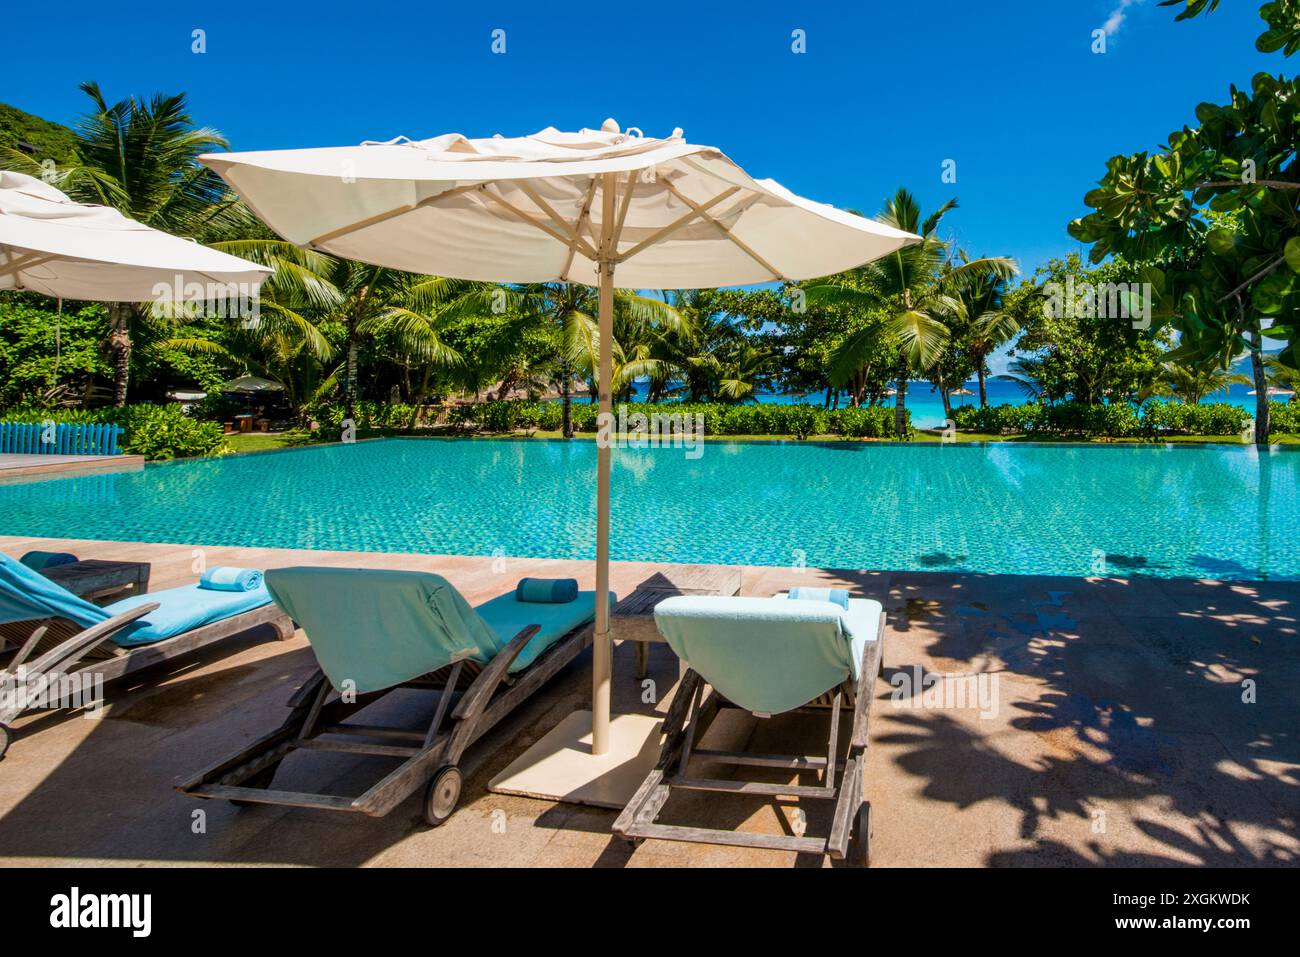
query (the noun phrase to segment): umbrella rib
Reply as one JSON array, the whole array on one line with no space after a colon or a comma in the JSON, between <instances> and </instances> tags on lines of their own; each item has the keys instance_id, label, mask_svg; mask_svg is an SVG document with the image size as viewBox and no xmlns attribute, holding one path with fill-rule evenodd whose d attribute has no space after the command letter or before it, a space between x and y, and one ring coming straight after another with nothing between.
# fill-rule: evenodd
<instances>
[{"instance_id":1,"label":"umbrella rib","mask_svg":"<svg viewBox=\"0 0 1300 957\"><path fill-rule=\"evenodd\" d=\"M482 188L484 184L476 182L471 184L457 186L414 203L406 204L320 235L308 241L305 245L311 247L336 239L354 232L386 221L397 216L428 206L444 198Z\"/></svg>"},{"instance_id":2,"label":"umbrella rib","mask_svg":"<svg viewBox=\"0 0 1300 957\"><path fill-rule=\"evenodd\" d=\"M763 268L770 272L775 279L786 280L785 276L749 246L741 240L723 223L707 213L701 213L702 217L717 228L728 239ZM685 196L669 182L665 181L664 185L667 190L688 206L694 209L699 209L698 204Z\"/></svg>"},{"instance_id":3,"label":"umbrella rib","mask_svg":"<svg viewBox=\"0 0 1300 957\"><path fill-rule=\"evenodd\" d=\"M523 221L537 228L563 244L567 247L573 245L590 259L595 260L598 255L581 238L576 236L571 240L549 225L510 203L501 196L487 190L487 184L482 184L481 191L485 197L500 205Z\"/></svg>"},{"instance_id":4,"label":"umbrella rib","mask_svg":"<svg viewBox=\"0 0 1300 957\"><path fill-rule=\"evenodd\" d=\"M578 218L573 228L574 237L580 237L584 227L587 223L598 179L593 175ZM568 281L568 274L573 262L576 251L575 245L571 242L564 266L559 275L562 281Z\"/></svg>"},{"instance_id":5,"label":"umbrella rib","mask_svg":"<svg viewBox=\"0 0 1300 957\"><path fill-rule=\"evenodd\" d=\"M530 198L558 229L570 234L570 241L576 240L578 236L576 232L553 207L546 203L526 181L520 180L515 185Z\"/></svg>"},{"instance_id":6,"label":"umbrella rib","mask_svg":"<svg viewBox=\"0 0 1300 957\"><path fill-rule=\"evenodd\" d=\"M699 218L709 209L733 195L742 188L738 186L734 186L704 203L699 205L692 204L692 210L655 232L625 252L616 256L614 261L623 262Z\"/></svg>"},{"instance_id":7,"label":"umbrella rib","mask_svg":"<svg viewBox=\"0 0 1300 957\"><path fill-rule=\"evenodd\" d=\"M613 244L615 248L621 236L626 218L630 208L632 196L637 180L636 171L630 171L628 177L613 234Z\"/></svg>"},{"instance_id":8,"label":"umbrella rib","mask_svg":"<svg viewBox=\"0 0 1300 957\"><path fill-rule=\"evenodd\" d=\"M4 276L17 273L35 266L41 265L56 258L52 255L42 256L36 253L30 253L25 256L16 257L0 267L0 276Z\"/></svg>"}]
</instances>

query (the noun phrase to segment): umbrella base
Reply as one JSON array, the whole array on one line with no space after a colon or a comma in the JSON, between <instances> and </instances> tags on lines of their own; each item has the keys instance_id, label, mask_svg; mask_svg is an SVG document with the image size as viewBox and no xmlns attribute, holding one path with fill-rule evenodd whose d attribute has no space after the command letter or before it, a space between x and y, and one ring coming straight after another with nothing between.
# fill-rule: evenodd
<instances>
[{"instance_id":1,"label":"umbrella base","mask_svg":"<svg viewBox=\"0 0 1300 957\"><path fill-rule=\"evenodd\" d=\"M570 714L555 728L540 739L488 784L492 792L615 809L623 809L655 765L660 753L662 718L656 715L630 714L615 715L610 723L610 749L601 756L592 755L592 715L588 710Z\"/></svg>"}]
</instances>

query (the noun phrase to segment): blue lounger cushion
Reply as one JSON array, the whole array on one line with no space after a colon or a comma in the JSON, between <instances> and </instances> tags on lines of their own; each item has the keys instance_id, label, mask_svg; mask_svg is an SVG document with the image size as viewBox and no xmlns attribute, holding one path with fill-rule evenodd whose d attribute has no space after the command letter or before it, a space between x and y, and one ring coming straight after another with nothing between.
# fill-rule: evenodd
<instances>
[{"instance_id":1,"label":"blue lounger cushion","mask_svg":"<svg viewBox=\"0 0 1300 957\"><path fill-rule=\"evenodd\" d=\"M124 647L153 643L268 604L272 599L264 586L245 592L223 592L203 590L194 584L152 593L132 596L102 607L78 597L37 572L4 555L0 555L0 622L24 621L52 617L68 619L84 629L143 604L158 603L161 607L112 636L113 642Z\"/></svg>"},{"instance_id":2,"label":"blue lounger cushion","mask_svg":"<svg viewBox=\"0 0 1300 957\"><path fill-rule=\"evenodd\" d=\"M426 572L349 568L295 567L267 571L267 586L276 603L302 627L325 674L337 689L347 685L360 693L387 689L440 669L460 659L488 664L526 624L543 626L512 665L511 671L521 670L572 629L594 619L594 593L581 593L574 602L561 604L519 603L511 592L474 609L444 577Z\"/></svg>"},{"instance_id":3,"label":"blue lounger cushion","mask_svg":"<svg viewBox=\"0 0 1300 957\"><path fill-rule=\"evenodd\" d=\"M573 601L561 603L520 602L513 593L504 594L474 608L495 634L500 651L523 628L532 624L539 624L542 628L517 657L508 670L513 673L528 667L540 654L573 629L594 620L596 595L595 591L579 591ZM611 595L611 605L617 599Z\"/></svg>"},{"instance_id":4,"label":"blue lounger cushion","mask_svg":"<svg viewBox=\"0 0 1300 957\"><path fill-rule=\"evenodd\" d=\"M112 640L119 645L125 647L154 643L265 606L271 602L271 597L264 584L247 591L219 591L202 588L197 583L152 593L130 596L104 607L103 611L112 616L144 604L157 603L160 607L115 635Z\"/></svg>"},{"instance_id":5,"label":"blue lounger cushion","mask_svg":"<svg viewBox=\"0 0 1300 957\"><path fill-rule=\"evenodd\" d=\"M878 638L881 603L865 599L849 599L847 610L829 601L789 600L783 595L770 598L748 597L676 596L661 601L655 608L656 627L675 653L729 700L750 711L774 715L804 705L848 679L858 680L867 643Z\"/></svg>"}]
</instances>

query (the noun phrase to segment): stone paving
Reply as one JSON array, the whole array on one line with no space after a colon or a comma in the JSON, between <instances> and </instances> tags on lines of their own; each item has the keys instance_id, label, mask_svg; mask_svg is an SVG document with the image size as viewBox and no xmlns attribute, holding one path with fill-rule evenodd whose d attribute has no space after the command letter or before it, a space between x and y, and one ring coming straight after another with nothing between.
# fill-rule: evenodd
<instances>
[{"instance_id":1,"label":"stone paving","mask_svg":"<svg viewBox=\"0 0 1300 957\"><path fill-rule=\"evenodd\" d=\"M1098 579L745 567L744 594L768 594L799 584L828 584L883 601L888 615L884 669L873 711L866 788L876 823L872 866L1283 865L1300 863L1300 583ZM488 793L487 780L566 715L589 704L589 652L471 752L460 811L437 831L424 826L415 797L384 818L195 801L172 790L173 782L279 724L287 698L314 666L302 633L281 644L256 631L108 689L109 705L98 720L60 712L26 715L15 724L16 740L0 766L0 864L21 865L650 866L820 866L823 862L778 852L649 841L633 850L609 833L615 813ZM571 575L592 587L590 562L209 547L207 563L251 565L327 564L428 569L444 574L474 602L502 593L522 575ZM31 548L71 551L82 557L152 561L152 591L192 581L193 546L0 537L0 548L14 557ZM708 735L708 746L801 751L819 746L825 722L728 714ZM668 805L665 820L788 833L794 803L711 797ZM338 754L309 754L280 772L285 786L347 785L373 767ZM623 644L615 654L614 710L650 710L633 675L633 647ZM384 703L383 722L416 724L431 711L431 696L402 690ZM665 645L652 645L649 674L665 692L677 681L677 662ZM659 566L616 562L612 585L626 594ZM817 808L807 818L810 834L825 822ZM206 810L206 831L195 834L195 810Z\"/></svg>"}]
</instances>

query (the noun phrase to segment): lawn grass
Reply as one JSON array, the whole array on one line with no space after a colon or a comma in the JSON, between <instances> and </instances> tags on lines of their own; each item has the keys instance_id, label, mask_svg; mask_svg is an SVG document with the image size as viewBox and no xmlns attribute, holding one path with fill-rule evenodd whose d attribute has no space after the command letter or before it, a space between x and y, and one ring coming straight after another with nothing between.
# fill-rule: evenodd
<instances>
[{"instance_id":1,"label":"lawn grass","mask_svg":"<svg viewBox=\"0 0 1300 957\"><path fill-rule=\"evenodd\" d=\"M229 450L236 453L257 452L308 444L317 444L310 439L308 433L296 431L277 433L262 433L258 432L230 434L225 437L225 443Z\"/></svg>"}]
</instances>

